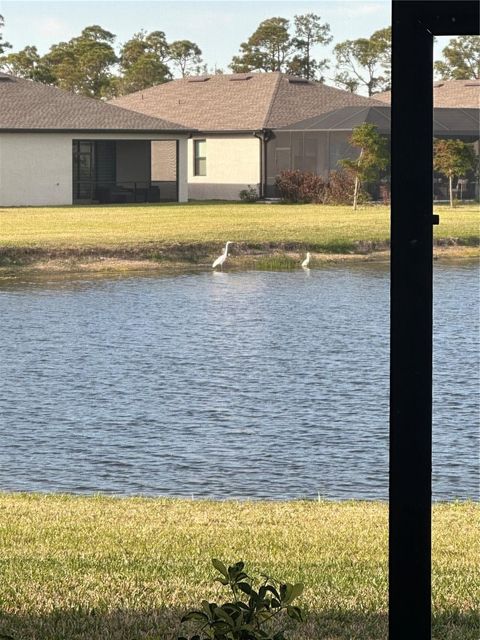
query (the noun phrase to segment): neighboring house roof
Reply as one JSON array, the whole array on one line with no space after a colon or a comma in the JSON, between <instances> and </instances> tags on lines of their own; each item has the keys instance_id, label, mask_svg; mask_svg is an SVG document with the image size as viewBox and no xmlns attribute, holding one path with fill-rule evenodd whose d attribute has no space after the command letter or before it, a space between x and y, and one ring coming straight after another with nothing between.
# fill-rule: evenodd
<instances>
[{"instance_id":1,"label":"neighboring house roof","mask_svg":"<svg viewBox=\"0 0 480 640\"><path fill-rule=\"evenodd\" d=\"M379 104L374 100L360 96L316 82L311 82L277 72L269 73L220 74L209 76L195 76L172 81L114 99L111 103L129 109L153 116L177 120L186 126L205 131L247 131L278 128L302 119L330 111L335 108Z\"/></svg>"},{"instance_id":2,"label":"neighboring house roof","mask_svg":"<svg viewBox=\"0 0 480 640\"><path fill-rule=\"evenodd\" d=\"M0 73L0 130L19 131L60 131L64 130L95 131L149 131L178 132L184 130L182 126L165 120L146 116L94 99L74 94L52 86Z\"/></svg>"},{"instance_id":3,"label":"neighboring house roof","mask_svg":"<svg viewBox=\"0 0 480 640\"><path fill-rule=\"evenodd\" d=\"M480 108L480 80L451 80L449 81L440 81L434 83L434 106L440 108ZM375 94L374 99L390 104L391 100L391 90L386 92Z\"/></svg>"},{"instance_id":4,"label":"neighboring house roof","mask_svg":"<svg viewBox=\"0 0 480 640\"><path fill-rule=\"evenodd\" d=\"M306 119L282 128L283 130L300 131L351 131L359 125L367 123L375 125L378 129L379 133L389 133L391 120L390 115L390 107L385 106L375 107L347 107L335 110L321 116Z\"/></svg>"},{"instance_id":5,"label":"neighboring house roof","mask_svg":"<svg viewBox=\"0 0 480 640\"><path fill-rule=\"evenodd\" d=\"M379 133L386 134L390 133L391 119L391 106L376 106L374 107L345 107L317 117L306 119L283 128L283 130L298 131L350 131L362 124L367 123L375 125L378 129ZM434 135L470 135L478 137L480 129L480 110L476 109L442 108L435 108L433 114Z\"/></svg>"}]
</instances>

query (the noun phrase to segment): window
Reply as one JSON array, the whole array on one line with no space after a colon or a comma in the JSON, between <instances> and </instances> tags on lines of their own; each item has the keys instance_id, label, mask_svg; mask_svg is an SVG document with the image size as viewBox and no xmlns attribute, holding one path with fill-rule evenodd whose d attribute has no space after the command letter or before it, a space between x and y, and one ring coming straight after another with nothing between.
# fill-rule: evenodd
<instances>
[{"instance_id":1,"label":"window","mask_svg":"<svg viewBox=\"0 0 480 640\"><path fill-rule=\"evenodd\" d=\"M206 140L194 140L194 176L206 176Z\"/></svg>"}]
</instances>

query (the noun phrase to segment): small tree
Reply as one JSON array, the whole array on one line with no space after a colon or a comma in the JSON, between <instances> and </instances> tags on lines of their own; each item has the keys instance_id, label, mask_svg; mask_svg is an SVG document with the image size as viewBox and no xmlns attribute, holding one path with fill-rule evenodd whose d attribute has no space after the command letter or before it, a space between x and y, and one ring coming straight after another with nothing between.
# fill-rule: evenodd
<instances>
[{"instance_id":1,"label":"small tree","mask_svg":"<svg viewBox=\"0 0 480 640\"><path fill-rule=\"evenodd\" d=\"M476 159L473 147L457 139L436 139L434 142L434 156L433 163L434 169L448 177L449 183L449 192L450 206L454 207L453 196L453 178L465 176L470 171L474 171L476 164Z\"/></svg>"},{"instance_id":2,"label":"small tree","mask_svg":"<svg viewBox=\"0 0 480 640\"><path fill-rule=\"evenodd\" d=\"M363 182L370 181L377 179L381 170L383 170L388 166L389 160L389 151L387 146L386 139L379 134L375 125L365 123L355 128L352 133L349 142L352 146L360 149L359 157L355 160L349 159L340 160L339 164L353 174L354 178L353 210L357 210L358 193Z\"/></svg>"}]
</instances>

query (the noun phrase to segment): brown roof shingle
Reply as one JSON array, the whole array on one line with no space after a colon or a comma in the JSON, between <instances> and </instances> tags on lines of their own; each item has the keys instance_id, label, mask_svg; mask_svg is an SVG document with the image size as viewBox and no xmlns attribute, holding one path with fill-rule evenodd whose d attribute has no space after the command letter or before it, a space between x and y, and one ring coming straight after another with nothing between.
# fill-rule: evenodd
<instances>
[{"instance_id":1,"label":"brown roof shingle","mask_svg":"<svg viewBox=\"0 0 480 640\"><path fill-rule=\"evenodd\" d=\"M297 78L280 73L247 73L243 74L223 74L179 79L114 99L111 103L129 109L153 116L177 120L186 126L206 131L238 131L280 127L302 119L330 111L336 107L374 105L376 101L319 83L302 81Z\"/></svg>"},{"instance_id":2,"label":"brown roof shingle","mask_svg":"<svg viewBox=\"0 0 480 640\"><path fill-rule=\"evenodd\" d=\"M0 78L0 130L53 130L57 131L68 130L99 131L181 131L185 127L165 120L144 115L90 98L78 95L41 83L19 78L1 73Z\"/></svg>"},{"instance_id":3,"label":"brown roof shingle","mask_svg":"<svg viewBox=\"0 0 480 640\"><path fill-rule=\"evenodd\" d=\"M440 81L434 83L434 106L438 108L480 108L480 80L451 80L449 81ZM384 103L390 104L391 100L391 92L388 91L374 95L374 98Z\"/></svg>"}]
</instances>

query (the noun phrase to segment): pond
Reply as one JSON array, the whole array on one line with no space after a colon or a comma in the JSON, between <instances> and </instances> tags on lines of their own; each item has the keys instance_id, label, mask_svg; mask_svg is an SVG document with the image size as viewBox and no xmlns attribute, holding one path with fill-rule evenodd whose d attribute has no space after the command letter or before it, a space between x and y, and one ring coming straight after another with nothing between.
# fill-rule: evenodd
<instances>
[{"instance_id":1,"label":"pond","mask_svg":"<svg viewBox=\"0 0 480 640\"><path fill-rule=\"evenodd\" d=\"M108 278L5 280L0 283L2 318L0 330L1 419L0 490L154 495L223 498L269 498L386 499L388 494L388 357L389 272L386 265L364 264L353 266L332 266L310 271L205 273ZM475 262L435 265L434 499L478 498L479 400L479 267Z\"/></svg>"}]
</instances>

